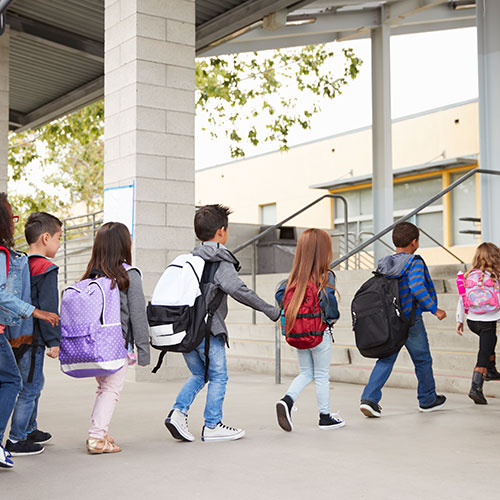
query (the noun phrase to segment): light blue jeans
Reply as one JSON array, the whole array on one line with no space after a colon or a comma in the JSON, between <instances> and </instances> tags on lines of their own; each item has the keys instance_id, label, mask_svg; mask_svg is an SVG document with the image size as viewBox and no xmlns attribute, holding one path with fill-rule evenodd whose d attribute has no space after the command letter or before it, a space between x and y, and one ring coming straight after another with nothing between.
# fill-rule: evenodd
<instances>
[{"instance_id":1,"label":"light blue jeans","mask_svg":"<svg viewBox=\"0 0 500 500\"><path fill-rule=\"evenodd\" d=\"M316 394L319 413L327 414L330 413L330 394L329 371L331 359L331 355L332 343L330 334L325 330L322 342L316 346L310 349L297 349L300 373L291 383L286 394L296 401L302 390L314 380L316 387Z\"/></svg>"},{"instance_id":2,"label":"light blue jeans","mask_svg":"<svg viewBox=\"0 0 500 500\"><path fill-rule=\"evenodd\" d=\"M224 337L220 335L218 336L211 336L209 352L208 385L206 402L204 414L205 425L211 428L215 428L218 423L222 421L222 408L226 390L226 385L228 380ZM205 385L205 340L195 349L189 353L183 353L184 358L188 367L192 374L180 390L173 408L178 410L187 415L188 411L196 396Z\"/></svg>"},{"instance_id":3,"label":"light blue jeans","mask_svg":"<svg viewBox=\"0 0 500 500\"><path fill-rule=\"evenodd\" d=\"M28 381L31 364L32 348L29 349L21 358L18 365L23 380L23 384L13 411L10 432L10 438L21 442L27 438L27 434L35 429L37 424L36 420L40 395L44 385L44 378L43 371L45 350L45 346L38 346L36 349L34 370L32 383Z\"/></svg>"}]
</instances>

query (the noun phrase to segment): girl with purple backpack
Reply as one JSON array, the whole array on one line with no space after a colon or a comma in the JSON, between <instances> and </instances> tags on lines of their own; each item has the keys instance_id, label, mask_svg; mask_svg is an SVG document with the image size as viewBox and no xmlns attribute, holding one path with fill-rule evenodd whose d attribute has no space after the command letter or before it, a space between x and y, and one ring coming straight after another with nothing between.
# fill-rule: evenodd
<instances>
[{"instance_id":1,"label":"girl with purple backpack","mask_svg":"<svg viewBox=\"0 0 500 500\"><path fill-rule=\"evenodd\" d=\"M460 273L457 278L459 297L457 308L457 321L456 330L459 335L463 335L464 327L464 319L466 315L468 326L472 332L479 336L479 350L476 365L473 372L472 383L469 396L476 404L488 404L483 392L483 380L500 380L500 373L496 370L495 350L497 339L496 330L497 322L500 318L500 250L494 243L484 242L477 247L472 263L472 269L464 275Z\"/></svg>"},{"instance_id":2,"label":"girl with purple backpack","mask_svg":"<svg viewBox=\"0 0 500 500\"><path fill-rule=\"evenodd\" d=\"M135 363L134 344L137 349L137 363L141 366L146 366L150 363L149 334L146 313L146 306L140 271L136 268L131 267L132 260L131 253L132 243L130 233L125 225L117 222L110 222L103 225L97 232L93 247L91 258L82 280L89 278L107 277L112 281L111 288L118 287L120 294L120 316L123 338L129 350L129 362L124 364L119 370L109 375L95 377L97 382L97 392L91 415L91 424L86 445L88 452L92 454L115 453L122 450L108 433L109 425L117 402L124 385L127 365Z\"/></svg>"}]
</instances>

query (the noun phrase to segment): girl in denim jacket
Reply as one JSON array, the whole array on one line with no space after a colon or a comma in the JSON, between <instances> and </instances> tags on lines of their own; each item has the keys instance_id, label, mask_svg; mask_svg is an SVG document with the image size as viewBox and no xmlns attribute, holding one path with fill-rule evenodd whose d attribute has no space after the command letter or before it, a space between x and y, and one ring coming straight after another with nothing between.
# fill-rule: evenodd
<instances>
[{"instance_id":1,"label":"girl in denim jacket","mask_svg":"<svg viewBox=\"0 0 500 500\"><path fill-rule=\"evenodd\" d=\"M315 283L319 292L319 305L321 310L323 322L331 327L339 317L338 305L335 295L335 277L329 267L333 257L330 236L325 231L318 229L308 229L299 238L295 257L290 276L287 282L282 283L276 294L276 300L282 307L284 298L288 290L295 287L291 301L287 308L285 316L285 324L291 328L297 319L297 314L304 299L307 285L312 279ZM306 349L297 349L300 373L292 382L283 398L278 401L276 405L278 424L284 431L291 431L293 427L291 415L294 403L303 389L314 380L316 387L316 391L319 414L319 429L332 429L344 426L344 422L339 415L330 413L330 391L329 374L332 338L327 329L323 334L322 342L314 347Z\"/></svg>"},{"instance_id":2,"label":"girl in denim jacket","mask_svg":"<svg viewBox=\"0 0 500 500\"><path fill-rule=\"evenodd\" d=\"M55 325L59 322L59 315L36 309L29 303L30 297L30 287L28 261L25 256L12 250L13 245L14 224L17 218L12 215L12 209L5 193L0 193L0 246L8 248L8 256L4 251L0 251L0 467L12 468L13 464L10 454L1 445L6 426L13 410L18 393L22 387L22 379L18 369L14 355L5 333L5 324L10 327L9 337L20 335L25 321L35 317ZM7 268L7 257L10 261Z\"/></svg>"}]
</instances>

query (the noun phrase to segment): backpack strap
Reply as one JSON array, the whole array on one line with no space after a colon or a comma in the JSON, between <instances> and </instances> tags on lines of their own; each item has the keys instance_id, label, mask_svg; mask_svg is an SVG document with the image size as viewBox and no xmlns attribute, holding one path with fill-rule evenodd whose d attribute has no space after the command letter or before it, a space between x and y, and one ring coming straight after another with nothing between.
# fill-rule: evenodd
<instances>
[{"instance_id":1,"label":"backpack strap","mask_svg":"<svg viewBox=\"0 0 500 500\"><path fill-rule=\"evenodd\" d=\"M3 251L6 255L6 273L7 277L9 273L10 261L10 254L9 250L5 247L4 246L0 246L0 251Z\"/></svg>"}]
</instances>

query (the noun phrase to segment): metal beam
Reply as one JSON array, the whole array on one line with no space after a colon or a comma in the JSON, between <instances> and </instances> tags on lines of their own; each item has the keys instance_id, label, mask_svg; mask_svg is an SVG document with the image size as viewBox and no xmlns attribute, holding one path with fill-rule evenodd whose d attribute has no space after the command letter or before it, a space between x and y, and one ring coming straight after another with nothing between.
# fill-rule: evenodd
<instances>
[{"instance_id":1,"label":"metal beam","mask_svg":"<svg viewBox=\"0 0 500 500\"><path fill-rule=\"evenodd\" d=\"M284 9L291 10L295 10L313 2L315 0L275 0L271 2L268 0L247 0L247 1L225 13L222 14L198 27L196 31L196 48L199 52L211 44L228 36L261 20L265 17L276 12Z\"/></svg>"},{"instance_id":2,"label":"metal beam","mask_svg":"<svg viewBox=\"0 0 500 500\"><path fill-rule=\"evenodd\" d=\"M39 127L53 120L77 110L100 99L104 96L104 75L52 101L29 113L24 116L24 122L21 127L15 128L17 132Z\"/></svg>"},{"instance_id":3,"label":"metal beam","mask_svg":"<svg viewBox=\"0 0 500 500\"><path fill-rule=\"evenodd\" d=\"M82 55L93 60L104 63L104 45L101 43L56 27L46 24L21 16L9 13L6 17L7 21L12 31L20 32L29 37L35 39L42 44L64 50L71 53Z\"/></svg>"},{"instance_id":4,"label":"metal beam","mask_svg":"<svg viewBox=\"0 0 500 500\"><path fill-rule=\"evenodd\" d=\"M12 110L9 110L9 127L17 128L23 125L25 121L25 115L22 113L18 111L14 110L10 109Z\"/></svg>"},{"instance_id":5,"label":"metal beam","mask_svg":"<svg viewBox=\"0 0 500 500\"><path fill-rule=\"evenodd\" d=\"M435 7L439 6L443 4L447 4L450 11L452 10L449 6L449 0L401 0L397 2L388 4L384 8L384 15L383 22L390 24L399 23L409 17Z\"/></svg>"},{"instance_id":6,"label":"metal beam","mask_svg":"<svg viewBox=\"0 0 500 500\"><path fill-rule=\"evenodd\" d=\"M225 54L290 47L309 44L326 43L336 40L340 41L356 39L369 38L371 29L381 26L382 13L378 7L356 11L351 11L323 14L315 16L297 16L292 12L288 17L288 22L298 19L305 19L309 18L315 22L299 25L289 25L274 32L269 32L261 28L256 28L228 42L201 51L203 56L217 56ZM464 10L452 10L447 4L444 4L418 11L391 25L391 35L397 35L476 26L476 18L474 9Z\"/></svg>"}]
</instances>

